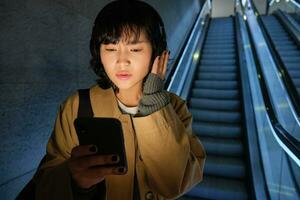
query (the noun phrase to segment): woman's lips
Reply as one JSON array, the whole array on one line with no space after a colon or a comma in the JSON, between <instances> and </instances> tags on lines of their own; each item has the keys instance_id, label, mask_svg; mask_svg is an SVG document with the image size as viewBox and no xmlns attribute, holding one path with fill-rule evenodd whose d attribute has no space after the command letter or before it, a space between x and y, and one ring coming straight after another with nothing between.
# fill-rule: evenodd
<instances>
[{"instance_id":1,"label":"woman's lips","mask_svg":"<svg viewBox=\"0 0 300 200\"><path fill-rule=\"evenodd\" d=\"M133 75L129 74L125 74L119 73L121 74L116 74L117 78L121 80L127 80Z\"/></svg>"}]
</instances>

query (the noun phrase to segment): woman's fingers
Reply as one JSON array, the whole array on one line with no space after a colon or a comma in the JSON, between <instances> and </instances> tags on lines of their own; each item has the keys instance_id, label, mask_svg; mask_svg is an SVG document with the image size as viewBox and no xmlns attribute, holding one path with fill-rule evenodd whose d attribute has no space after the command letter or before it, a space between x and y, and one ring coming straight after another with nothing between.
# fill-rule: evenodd
<instances>
[{"instance_id":1,"label":"woman's fingers","mask_svg":"<svg viewBox=\"0 0 300 200\"><path fill-rule=\"evenodd\" d=\"M166 73L167 67L169 56L169 51L165 51L165 57L164 62L162 68L162 73L161 71L162 77L163 80L164 78Z\"/></svg>"},{"instance_id":2,"label":"woman's fingers","mask_svg":"<svg viewBox=\"0 0 300 200\"><path fill-rule=\"evenodd\" d=\"M86 156L78 158L75 159L70 161L74 171L78 171L86 169L92 167L102 165L113 164L119 162L119 156L115 155L89 155L91 156Z\"/></svg>"},{"instance_id":3,"label":"woman's fingers","mask_svg":"<svg viewBox=\"0 0 300 200\"><path fill-rule=\"evenodd\" d=\"M164 80L165 75L166 67L167 69L168 57L168 52L166 49L162 54L161 58L163 59L160 60L158 74L162 80L163 78Z\"/></svg>"},{"instance_id":4,"label":"woman's fingers","mask_svg":"<svg viewBox=\"0 0 300 200\"><path fill-rule=\"evenodd\" d=\"M84 156L93 155L97 153L97 146L93 145L81 145L74 147L72 150L71 154L71 158L75 158Z\"/></svg>"},{"instance_id":5,"label":"woman's fingers","mask_svg":"<svg viewBox=\"0 0 300 200\"><path fill-rule=\"evenodd\" d=\"M101 166L97 167L96 167L88 169L85 173L86 177L94 177L96 178L105 176L110 175L120 175L126 173L126 169L125 169L122 167L109 167Z\"/></svg>"},{"instance_id":6,"label":"woman's fingers","mask_svg":"<svg viewBox=\"0 0 300 200\"><path fill-rule=\"evenodd\" d=\"M78 169L85 169L96 166L103 165L114 164L119 162L119 157L116 155L90 155L92 156L87 156L79 158L78 157L77 165Z\"/></svg>"},{"instance_id":7,"label":"woman's fingers","mask_svg":"<svg viewBox=\"0 0 300 200\"><path fill-rule=\"evenodd\" d=\"M104 180L105 176L110 175L121 175L126 174L127 170L125 168L121 167L114 167L96 166L98 167L89 168L83 171L77 172L73 174L72 175L72 176L76 183L80 188L89 188L94 185Z\"/></svg>"},{"instance_id":8,"label":"woman's fingers","mask_svg":"<svg viewBox=\"0 0 300 200\"><path fill-rule=\"evenodd\" d=\"M151 73L157 74L158 66L159 66L160 58L161 57L157 56L154 61L153 64L152 68Z\"/></svg>"},{"instance_id":9,"label":"woman's fingers","mask_svg":"<svg viewBox=\"0 0 300 200\"><path fill-rule=\"evenodd\" d=\"M152 68L151 73L157 74L160 78L164 79L167 67L167 66L169 55L167 50L165 50L161 55L161 56L156 57L156 58L153 64Z\"/></svg>"}]
</instances>

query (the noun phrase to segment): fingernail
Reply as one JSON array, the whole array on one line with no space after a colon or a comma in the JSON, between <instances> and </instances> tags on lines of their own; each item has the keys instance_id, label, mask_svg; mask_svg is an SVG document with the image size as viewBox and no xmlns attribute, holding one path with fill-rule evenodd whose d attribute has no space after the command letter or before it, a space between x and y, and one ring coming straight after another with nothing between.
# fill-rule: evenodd
<instances>
[{"instance_id":1,"label":"fingernail","mask_svg":"<svg viewBox=\"0 0 300 200\"><path fill-rule=\"evenodd\" d=\"M117 155L113 155L111 158L112 161L115 162L118 160L118 156Z\"/></svg>"},{"instance_id":2,"label":"fingernail","mask_svg":"<svg viewBox=\"0 0 300 200\"><path fill-rule=\"evenodd\" d=\"M118 172L120 173L124 173L125 169L123 167L119 167L121 168L118 168Z\"/></svg>"},{"instance_id":3,"label":"fingernail","mask_svg":"<svg viewBox=\"0 0 300 200\"><path fill-rule=\"evenodd\" d=\"M94 145L90 147L89 150L89 151L94 153L97 152L97 146Z\"/></svg>"}]
</instances>

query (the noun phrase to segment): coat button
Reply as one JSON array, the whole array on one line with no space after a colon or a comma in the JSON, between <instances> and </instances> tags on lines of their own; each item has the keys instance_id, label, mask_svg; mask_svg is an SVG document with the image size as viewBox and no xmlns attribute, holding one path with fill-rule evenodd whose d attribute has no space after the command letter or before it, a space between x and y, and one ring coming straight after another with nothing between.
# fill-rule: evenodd
<instances>
[{"instance_id":1,"label":"coat button","mask_svg":"<svg viewBox=\"0 0 300 200\"><path fill-rule=\"evenodd\" d=\"M153 200L154 199L154 195L152 191L150 191L146 193L145 198L147 200Z\"/></svg>"},{"instance_id":2,"label":"coat button","mask_svg":"<svg viewBox=\"0 0 300 200\"><path fill-rule=\"evenodd\" d=\"M143 161L143 159L141 155L139 153L139 160L142 161Z\"/></svg>"}]
</instances>

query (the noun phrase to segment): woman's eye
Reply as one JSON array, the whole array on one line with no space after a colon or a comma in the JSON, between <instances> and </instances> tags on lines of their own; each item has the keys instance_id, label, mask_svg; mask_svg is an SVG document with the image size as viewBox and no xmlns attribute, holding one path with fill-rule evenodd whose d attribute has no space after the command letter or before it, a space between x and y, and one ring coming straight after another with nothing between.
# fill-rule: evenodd
<instances>
[{"instance_id":1,"label":"woman's eye","mask_svg":"<svg viewBox=\"0 0 300 200\"><path fill-rule=\"evenodd\" d=\"M109 51L116 51L116 49L112 48L107 48L104 50Z\"/></svg>"},{"instance_id":2,"label":"woman's eye","mask_svg":"<svg viewBox=\"0 0 300 200\"><path fill-rule=\"evenodd\" d=\"M135 52L139 52L143 50L141 49L131 49L131 51Z\"/></svg>"}]
</instances>

